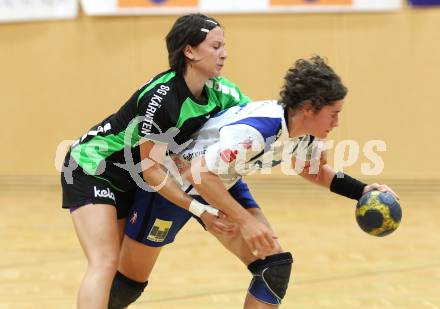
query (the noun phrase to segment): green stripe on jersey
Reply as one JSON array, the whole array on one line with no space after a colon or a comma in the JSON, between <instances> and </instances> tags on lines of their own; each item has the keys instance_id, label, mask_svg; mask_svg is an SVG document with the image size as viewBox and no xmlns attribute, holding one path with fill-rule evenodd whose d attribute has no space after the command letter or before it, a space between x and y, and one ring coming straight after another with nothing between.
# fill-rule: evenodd
<instances>
[{"instance_id":1,"label":"green stripe on jersey","mask_svg":"<svg viewBox=\"0 0 440 309\"><path fill-rule=\"evenodd\" d=\"M146 89L144 89L138 97L137 101L137 105L139 105L139 102L143 96L157 85L161 83L166 83L176 76L174 75L176 75L175 71L172 71L166 74L165 74L147 86Z\"/></svg>"},{"instance_id":2,"label":"green stripe on jersey","mask_svg":"<svg viewBox=\"0 0 440 309\"><path fill-rule=\"evenodd\" d=\"M191 118L194 118L209 114L213 110L218 106L221 110L238 105L244 105L250 101L250 99L237 90L236 86L227 80L221 77L217 77L211 79L206 82L206 87L208 99L208 104L204 105L201 105L188 98L182 104L178 120L176 126L177 128L181 128L186 121Z\"/></svg>"},{"instance_id":3,"label":"green stripe on jersey","mask_svg":"<svg viewBox=\"0 0 440 309\"><path fill-rule=\"evenodd\" d=\"M225 78L221 77L216 77L208 80L206 84L210 98L215 97L218 101L217 105L223 110L233 106L240 105L244 105L250 102L252 100L242 93L240 89L234 84Z\"/></svg>"},{"instance_id":4,"label":"green stripe on jersey","mask_svg":"<svg viewBox=\"0 0 440 309\"><path fill-rule=\"evenodd\" d=\"M176 128L181 128L185 121L186 121L191 118L195 118L204 115L208 114L218 105L213 101L215 100L209 100L207 105L202 105L198 104L189 98L187 98L183 103L180 111L179 118L176 125Z\"/></svg>"}]
</instances>

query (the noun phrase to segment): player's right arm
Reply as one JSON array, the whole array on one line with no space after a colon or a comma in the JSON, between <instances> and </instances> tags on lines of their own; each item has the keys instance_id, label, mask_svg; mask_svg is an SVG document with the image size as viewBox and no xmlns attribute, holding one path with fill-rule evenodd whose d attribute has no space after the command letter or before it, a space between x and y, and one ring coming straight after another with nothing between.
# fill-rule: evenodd
<instances>
[{"instance_id":1,"label":"player's right arm","mask_svg":"<svg viewBox=\"0 0 440 309\"><path fill-rule=\"evenodd\" d=\"M160 83L150 89L147 83L146 88L139 96L137 100L137 113L140 118L138 127L140 156L142 171L142 175L145 181L149 186L168 200L177 205L198 215L202 213L196 213L192 211L192 206L200 206L200 204L183 191L179 185L170 177L164 168L164 162L167 152L168 144L174 142L174 135L169 131L176 127L176 120L180 111L179 107L172 92L174 91L169 85Z\"/></svg>"},{"instance_id":2,"label":"player's right arm","mask_svg":"<svg viewBox=\"0 0 440 309\"><path fill-rule=\"evenodd\" d=\"M260 133L255 129L246 125L235 125L223 127L220 132L220 137L218 142L208 147L204 156L198 157L192 160L190 170L188 169L184 175L191 183L200 195L211 205L217 208L227 215L228 219L237 224L240 231L244 239L253 253L260 258L272 254L275 247L275 241L276 237L268 227L257 220L247 211L232 197L217 174L225 172L231 175L237 175L236 170L240 168L253 157L264 149L264 140Z\"/></svg>"},{"instance_id":3,"label":"player's right arm","mask_svg":"<svg viewBox=\"0 0 440 309\"><path fill-rule=\"evenodd\" d=\"M273 254L276 245L275 242L276 237L270 229L265 225L261 223L240 205L230 194L218 176L214 173L208 170L205 159L203 156L192 161L192 169L196 170L199 178L196 180L187 174L185 175L200 195L211 205L217 208L226 214L227 218L232 222L237 224L240 231L249 248L254 255L260 258L264 258L269 255Z\"/></svg>"},{"instance_id":4,"label":"player's right arm","mask_svg":"<svg viewBox=\"0 0 440 309\"><path fill-rule=\"evenodd\" d=\"M156 143L150 140L145 140L140 146L142 173L144 180L157 192L170 201L175 204L188 210L190 205L193 200L188 194L184 192L178 184L174 181L172 177L168 177L167 173L163 168L163 164L166 154L167 145L165 144Z\"/></svg>"}]
</instances>

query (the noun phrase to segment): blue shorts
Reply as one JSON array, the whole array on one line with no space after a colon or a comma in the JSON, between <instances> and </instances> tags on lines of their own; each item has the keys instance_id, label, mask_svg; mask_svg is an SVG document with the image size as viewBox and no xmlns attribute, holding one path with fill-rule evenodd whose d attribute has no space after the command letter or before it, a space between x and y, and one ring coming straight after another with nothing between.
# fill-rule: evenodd
<instances>
[{"instance_id":1,"label":"blue shorts","mask_svg":"<svg viewBox=\"0 0 440 309\"><path fill-rule=\"evenodd\" d=\"M177 234L193 215L188 211L172 203L157 193L138 190L135 194L134 202L127 219L125 230L125 234L132 239L152 247L160 247L173 242ZM247 185L240 179L229 191L236 201L246 209L251 208L260 208L252 196ZM202 203L208 204L199 196L192 196ZM194 216L202 225L204 225L198 217Z\"/></svg>"}]
</instances>

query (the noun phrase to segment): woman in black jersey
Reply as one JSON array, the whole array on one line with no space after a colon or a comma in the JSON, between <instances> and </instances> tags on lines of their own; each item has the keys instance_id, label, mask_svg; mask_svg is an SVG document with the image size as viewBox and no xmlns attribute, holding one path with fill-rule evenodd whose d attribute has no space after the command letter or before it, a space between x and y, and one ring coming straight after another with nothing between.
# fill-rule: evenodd
<instances>
[{"instance_id":1,"label":"woman in black jersey","mask_svg":"<svg viewBox=\"0 0 440 309\"><path fill-rule=\"evenodd\" d=\"M63 192L63 208L70 209L76 233L88 259L88 267L78 294L78 308L106 308L112 280L117 268L123 226L134 197L134 192L140 187L147 191L152 188L173 203L199 216L206 216L206 207L189 196L169 177L162 164L168 152L177 152L182 149L192 134L202 126L212 114L232 106L245 104L250 101L234 84L219 76L227 56L224 46L223 31L218 22L202 14L191 14L179 17L166 37L170 70L160 73L135 92L119 110L94 127L74 143L66 157L61 177ZM250 248L264 258L275 246L273 233L242 208L231 205L219 199L217 207L239 225L240 231Z\"/></svg>"}]
</instances>

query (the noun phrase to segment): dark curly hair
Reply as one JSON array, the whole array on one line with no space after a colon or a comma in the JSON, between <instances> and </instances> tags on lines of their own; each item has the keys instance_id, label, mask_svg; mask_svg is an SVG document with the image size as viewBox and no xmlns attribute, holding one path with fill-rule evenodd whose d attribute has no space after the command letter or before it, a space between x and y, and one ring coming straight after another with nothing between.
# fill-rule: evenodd
<instances>
[{"instance_id":1,"label":"dark curly hair","mask_svg":"<svg viewBox=\"0 0 440 309\"><path fill-rule=\"evenodd\" d=\"M295 62L294 66L290 68L284 78L285 82L280 93L280 99L279 103L285 108L289 108L293 111L295 111L306 103L311 103L313 110L317 113L326 105L330 105L335 101L344 99L348 91L342 82L340 78L326 62L324 59L317 55L309 59L300 59Z\"/></svg>"},{"instance_id":2,"label":"dark curly hair","mask_svg":"<svg viewBox=\"0 0 440 309\"><path fill-rule=\"evenodd\" d=\"M166 37L166 42L168 53L168 59L170 68L180 75L185 73L187 65L187 60L184 54L184 48L188 45L195 47L206 39L207 33L201 30L202 28L209 31L218 26L222 27L215 19L199 13L185 15L178 18L169 32Z\"/></svg>"}]
</instances>

